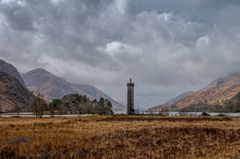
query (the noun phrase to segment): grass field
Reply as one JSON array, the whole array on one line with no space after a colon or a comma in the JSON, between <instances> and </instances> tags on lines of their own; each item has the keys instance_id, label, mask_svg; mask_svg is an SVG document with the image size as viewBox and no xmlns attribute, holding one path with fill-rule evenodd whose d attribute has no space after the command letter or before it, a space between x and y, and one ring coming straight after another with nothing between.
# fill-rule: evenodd
<instances>
[{"instance_id":1,"label":"grass field","mask_svg":"<svg viewBox=\"0 0 240 159\"><path fill-rule=\"evenodd\" d=\"M105 117L97 116L93 117L65 118L44 118L40 119L34 118L0 118L0 158L5 158L9 159L14 158L42 158L46 159L51 158L64 158L68 159L75 158L102 158L106 159L111 158L115 159L142 158L171 159L175 158L180 159L208 158L221 159L229 158L234 159L240 159L240 118L222 118L218 117L214 118L205 118L195 117L197 118L179 117L174 118L151 116L133 116L135 117L122 116Z\"/></svg>"}]
</instances>

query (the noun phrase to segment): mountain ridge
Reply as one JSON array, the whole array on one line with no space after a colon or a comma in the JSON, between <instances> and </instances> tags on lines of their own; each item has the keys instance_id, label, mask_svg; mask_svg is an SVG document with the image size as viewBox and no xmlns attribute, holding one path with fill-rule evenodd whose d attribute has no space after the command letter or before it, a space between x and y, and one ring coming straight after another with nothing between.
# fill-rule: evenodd
<instances>
[{"instance_id":1,"label":"mountain ridge","mask_svg":"<svg viewBox=\"0 0 240 159\"><path fill-rule=\"evenodd\" d=\"M122 105L117 102L109 96L102 91L97 88L94 86L93 86L86 84L72 84L76 87L81 91L84 92L86 92L94 98L99 100L101 96L102 97L106 99L109 99L112 103L114 106L118 107L122 107Z\"/></svg>"},{"instance_id":2,"label":"mountain ridge","mask_svg":"<svg viewBox=\"0 0 240 159\"><path fill-rule=\"evenodd\" d=\"M30 110L30 106L33 99L33 96L27 89L20 74L16 68L12 65L0 59L0 108L0 112L22 111Z\"/></svg>"},{"instance_id":3,"label":"mountain ridge","mask_svg":"<svg viewBox=\"0 0 240 159\"><path fill-rule=\"evenodd\" d=\"M240 72L235 72L237 73L232 73L227 76L218 78L214 80L209 84L205 87L194 92L184 97L174 104L179 110L185 109L191 106L197 105L202 103L204 104L216 106L219 105L219 106L223 106L225 102L226 102L232 98L239 92L240 92ZM162 109L162 107L153 107L155 111L158 111ZM165 107L169 107L171 106L167 106ZM151 107L150 110L152 109Z\"/></svg>"},{"instance_id":4,"label":"mountain ridge","mask_svg":"<svg viewBox=\"0 0 240 159\"><path fill-rule=\"evenodd\" d=\"M85 95L91 99L95 99L94 98L98 99L101 97L107 98L111 101L113 105L113 109L116 111L122 110L123 106L115 101L110 97L103 92L96 88L96 87L84 84L73 84L61 77L59 77L46 70L42 68L38 68L33 70L32 70L23 75L23 78L28 88L36 94L40 93L43 97L49 101L53 99L57 99L69 94L73 94L76 93L80 95Z\"/></svg>"},{"instance_id":5,"label":"mountain ridge","mask_svg":"<svg viewBox=\"0 0 240 159\"><path fill-rule=\"evenodd\" d=\"M25 87L25 85L24 81L21 76L17 69L11 64L6 62L7 61L5 61L1 59L0 60L0 71L7 73L12 76L19 80L21 84Z\"/></svg>"}]
</instances>

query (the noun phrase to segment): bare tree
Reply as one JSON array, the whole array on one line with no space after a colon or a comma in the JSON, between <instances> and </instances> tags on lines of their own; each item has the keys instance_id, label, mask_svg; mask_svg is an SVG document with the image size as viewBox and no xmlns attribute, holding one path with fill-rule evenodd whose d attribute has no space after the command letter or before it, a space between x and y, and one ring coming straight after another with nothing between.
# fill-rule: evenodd
<instances>
[{"instance_id":1,"label":"bare tree","mask_svg":"<svg viewBox=\"0 0 240 159\"><path fill-rule=\"evenodd\" d=\"M17 117L21 116L20 115L21 108L16 104L18 103L15 103L14 110L17 114Z\"/></svg>"},{"instance_id":2,"label":"bare tree","mask_svg":"<svg viewBox=\"0 0 240 159\"><path fill-rule=\"evenodd\" d=\"M34 114L35 112L36 117L42 117L43 115L43 113L47 106L47 104L43 98L44 97L40 94L38 94L38 95L34 97L33 106L32 106Z\"/></svg>"}]
</instances>

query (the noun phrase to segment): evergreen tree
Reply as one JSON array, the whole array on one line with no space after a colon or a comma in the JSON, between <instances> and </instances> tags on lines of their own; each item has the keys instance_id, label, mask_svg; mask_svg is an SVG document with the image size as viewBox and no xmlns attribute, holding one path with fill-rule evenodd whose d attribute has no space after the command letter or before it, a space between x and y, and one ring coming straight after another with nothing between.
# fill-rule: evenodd
<instances>
[{"instance_id":1,"label":"evergreen tree","mask_svg":"<svg viewBox=\"0 0 240 159\"><path fill-rule=\"evenodd\" d=\"M84 95L84 96L76 94L72 94L70 95L65 96L61 99L57 99L53 100L52 101L49 105L49 108L51 112L57 111L61 113L62 114L70 113L79 114L93 114L106 115L113 114L112 107L112 103L107 99L102 98L102 97L98 100L94 99L92 102L87 96Z\"/></svg>"}]
</instances>

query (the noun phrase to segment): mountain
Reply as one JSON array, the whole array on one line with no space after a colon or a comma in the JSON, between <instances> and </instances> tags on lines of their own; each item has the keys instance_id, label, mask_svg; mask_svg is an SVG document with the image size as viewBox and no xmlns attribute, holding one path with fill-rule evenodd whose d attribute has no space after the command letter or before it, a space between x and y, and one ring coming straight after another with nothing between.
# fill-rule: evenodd
<instances>
[{"instance_id":1,"label":"mountain","mask_svg":"<svg viewBox=\"0 0 240 159\"><path fill-rule=\"evenodd\" d=\"M106 99L110 100L116 111L121 111L123 108L123 106L114 100L109 96L100 90L95 87L89 85L79 84L75 84L73 85L79 92L83 92L86 93L89 98L92 99L97 99L99 100L102 96L105 100Z\"/></svg>"},{"instance_id":2,"label":"mountain","mask_svg":"<svg viewBox=\"0 0 240 159\"><path fill-rule=\"evenodd\" d=\"M169 100L163 104L150 108L148 111L153 112L157 112L164 108L174 105L182 99L187 96L188 96L194 92L190 91L188 92L186 92L179 95Z\"/></svg>"},{"instance_id":3,"label":"mountain","mask_svg":"<svg viewBox=\"0 0 240 159\"><path fill-rule=\"evenodd\" d=\"M0 93L0 112L22 111L24 111L30 110L30 105L33 98L33 97L26 88L26 87L23 86L19 80L5 72L0 71L0 88L1 86Z\"/></svg>"},{"instance_id":4,"label":"mountain","mask_svg":"<svg viewBox=\"0 0 240 159\"><path fill-rule=\"evenodd\" d=\"M225 102L229 101L232 98L238 93L240 92L240 72L238 72L228 75L229 76L219 78L215 80L205 87L186 96L175 103L175 105L178 109L183 110L193 110L201 110L195 107L204 107L204 110L207 106L210 107L214 107L208 109L215 110L217 110L212 108L217 108L221 109Z\"/></svg>"},{"instance_id":5,"label":"mountain","mask_svg":"<svg viewBox=\"0 0 240 159\"><path fill-rule=\"evenodd\" d=\"M233 97L239 92L240 92L240 72L238 73L230 74L229 76L220 78L214 81L204 88L195 92L188 96L184 98L175 104L180 108L183 108L188 106L191 105L201 103L206 103L212 105L223 105L224 103L225 102Z\"/></svg>"},{"instance_id":6,"label":"mountain","mask_svg":"<svg viewBox=\"0 0 240 159\"><path fill-rule=\"evenodd\" d=\"M91 99L98 99L101 97L107 98L108 99L112 102L113 106L113 110L116 111L122 110L123 107L111 98L101 91L96 88L92 86L79 84L72 84L64 79L53 74L45 70L45 69L40 68L31 71L23 75L23 78L26 85L34 94L38 94L40 93L45 99L49 100L62 98L63 96L76 93L80 95L85 95Z\"/></svg>"},{"instance_id":7,"label":"mountain","mask_svg":"<svg viewBox=\"0 0 240 159\"><path fill-rule=\"evenodd\" d=\"M25 87L24 81L23 80L17 69L12 65L0 59L0 71L4 72L14 77L19 80L20 83Z\"/></svg>"},{"instance_id":8,"label":"mountain","mask_svg":"<svg viewBox=\"0 0 240 159\"><path fill-rule=\"evenodd\" d=\"M83 92L77 92L75 88L72 84L61 78L54 75L47 71L43 69L39 68L31 71L23 75L23 78L26 85L29 89L31 91L35 94L41 94L45 99L51 101L49 100L60 98L64 96L65 95L75 93L83 94Z\"/></svg>"},{"instance_id":9,"label":"mountain","mask_svg":"<svg viewBox=\"0 0 240 159\"><path fill-rule=\"evenodd\" d=\"M33 99L33 96L27 89L20 74L16 68L12 65L0 59L0 108L0 112L22 111L24 111L30 110L30 105Z\"/></svg>"},{"instance_id":10,"label":"mountain","mask_svg":"<svg viewBox=\"0 0 240 159\"><path fill-rule=\"evenodd\" d=\"M190 92L187 92L183 93L178 96L175 97L166 102L164 105L174 105L175 104L182 99L187 96L188 96L194 92L188 91Z\"/></svg>"}]
</instances>

